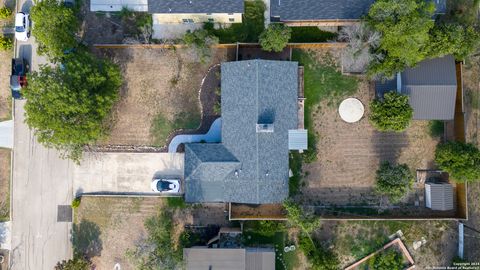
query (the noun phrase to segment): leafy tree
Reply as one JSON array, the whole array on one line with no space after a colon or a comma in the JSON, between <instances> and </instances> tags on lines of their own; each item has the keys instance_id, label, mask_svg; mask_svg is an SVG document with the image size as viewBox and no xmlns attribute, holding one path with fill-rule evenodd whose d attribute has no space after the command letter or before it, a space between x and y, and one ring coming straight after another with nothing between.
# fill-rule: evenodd
<instances>
[{"instance_id":1,"label":"leafy tree","mask_svg":"<svg viewBox=\"0 0 480 270\"><path fill-rule=\"evenodd\" d=\"M9 8L5 6L4 6L0 8L0 19L5 19L9 18L12 14L12 10Z\"/></svg>"},{"instance_id":2,"label":"leafy tree","mask_svg":"<svg viewBox=\"0 0 480 270\"><path fill-rule=\"evenodd\" d=\"M194 62L208 62L211 56L211 46L218 44L218 38L210 34L207 30L203 29L198 29L193 31L188 30L185 34L183 38L184 43L186 44L190 51L190 59Z\"/></svg>"},{"instance_id":3,"label":"leafy tree","mask_svg":"<svg viewBox=\"0 0 480 270\"><path fill-rule=\"evenodd\" d=\"M79 26L79 22L74 13L74 10L65 6L62 1L52 0L42 0L37 2L31 9L31 18L35 25L32 30L32 35L36 37L36 39L39 44L39 53L43 54L44 53L54 61L59 59L63 56L65 51L77 47L78 42L75 38L75 34L78 30Z\"/></svg>"},{"instance_id":4,"label":"leafy tree","mask_svg":"<svg viewBox=\"0 0 480 270\"><path fill-rule=\"evenodd\" d=\"M377 99L373 100L370 105L370 111L369 120L374 127L380 131L391 131L400 132L405 130L409 125L413 116L413 110L409 104L407 95L398 94L395 90L384 94L383 100Z\"/></svg>"},{"instance_id":5,"label":"leafy tree","mask_svg":"<svg viewBox=\"0 0 480 270\"><path fill-rule=\"evenodd\" d=\"M411 187L414 178L413 175L406 164L403 164L395 166L392 165L388 162L384 162L377 171L376 180L375 191L380 194L387 195L391 202L398 202L408 191Z\"/></svg>"},{"instance_id":6,"label":"leafy tree","mask_svg":"<svg viewBox=\"0 0 480 270\"><path fill-rule=\"evenodd\" d=\"M480 152L478 148L472 144L459 142L447 142L437 146L435 154L435 161L440 168L448 173L457 182L472 182L480 180Z\"/></svg>"},{"instance_id":7,"label":"leafy tree","mask_svg":"<svg viewBox=\"0 0 480 270\"><path fill-rule=\"evenodd\" d=\"M12 39L8 37L0 36L0 50L9 50L13 48L13 41Z\"/></svg>"},{"instance_id":8,"label":"leafy tree","mask_svg":"<svg viewBox=\"0 0 480 270\"><path fill-rule=\"evenodd\" d=\"M283 24L277 23L273 23L268 26L268 28L263 31L259 37L259 41L261 46L263 50L271 52L281 52L286 46L291 37L292 30L287 26Z\"/></svg>"},{"instance_id":9,"label":"leafy tree","mask_svg":"<svg viewBox=\"0 0 480 270\"><path fill-rule=\"evenodd\" d=\"M456 23L440 23L431 32L431 41L428 50L431 58L445 55L452 54L458 59L463 59L472 53L480 45L480 35L476 29L472 25L467 26Z\"/></svg>"},{"instance_id":10,"label":"leafy tree","mask_svg":"<svg viewBox=\"0 0 480 270\"><path fill-rule=\"evenodd\" d=\"M316 241L311 241L313 240L304 234L299 235L299 247L307 258L311 265L309 269L316 270L334 270L339 269L339 261L335 253L322 247L322 245Z\"/></svg>"},{"instance_id":11,"label":"leafy tree","mask_svg":"<svg viewBox=\"0 0 480 270\"><path fill-rule=\"evenodd\" d=\"M320 226L321 220L317 217L311 214L305 213L301 207L297 204L290 200L284 201L284 207L287 212L287 216L289 223L300 228L304 233L308 234L312 232Z\"/></svg>"},{"instance_id":12,"label":"leafy tree","mask_svg":"<svg viewBox=\"0 0 480 270\"><path fill-rule=\"evenodd\" d=\"M286 229L285 223L280 221L262 220L258 221L254 221L248 222L249 227L248 230L250 230L258 234L266 236L272 236L276 233L278 232L285 231Z\"/></svg>"},{"instance_id":13,"label":"leafy tree","mask_svg":"<svg viewBox=\"0 0 480 270\"><path fill-rule=\"evenodd\" d=\"M434 25L432 18L434 13L435 7L432 1L416 0L377 0L370 8L369 12L366 18L367 23L377 32L381 33L381 41L375 52L383 56L370 64L369 69L370 76L391 77L396 73L402 71L407 67L411 67L423 60L428 56L426 48L429 42L429 31Z\"/></svg>"},{"instance_id":14,"label":"leafy tree","mask_svg":"<svg viewBox=\"0 0 480 270\"><path fill-rule=\"evenodd\" d=\"M90 261L82 257L76 257L76 258L68 260L64 260L60 262L59 261L55 267L55 270L90 270L92 265Z\"/></svg>"},{"instance_id":15,"label":"leafy tree","mask_svg":"<svg viewBox=\"0 0 480 270\"><path fill-rule=\"evenodd\" d=\"M400 270L404 269L404 266L402 254L395 250L391 249L390 250L379 253L372 258L368 261L369 269L382 270Z\"/></svg>"},{"instance_id":16,"label":"leafy tree","mask_svg":"<svg viewBox=\"0 0 480 270\"><path fill-rule=\"evenodd\" d=\"M33 72L29 78L29 83L24 93L27 100L25 107L26 115L26 123L34 130L39 142L49 147L53 147L64 152L64 156L77 161L81 158L82 149L84 145L94 142L106 134L106 129L103 122L110 112L112 107L118 96L118 90L121 84L121 75L118 67L107 61L98 59L86 52L80 52L69 55L61 65L53 66L43 65L38 72Z\"/></svg>"},{"instance_id":17,"label":"leafy tree","mask_svg":"<svg viewBox=\"0 0 480 270\"><path fill-rule=\"evenodd\" d=\"M145 222L145 227L148 233L148 238L146 243L138 246L132 251L128 251L127 254L134 263L137 269L177 269L182 260L182 249L175 246L175 242L173 230L173 224L172 219L173 213L169 211L162 211L157 215L150 218ZM179 241L185 244L191 240L190 237L184 234Z\"/></svg>"}]
</instances>

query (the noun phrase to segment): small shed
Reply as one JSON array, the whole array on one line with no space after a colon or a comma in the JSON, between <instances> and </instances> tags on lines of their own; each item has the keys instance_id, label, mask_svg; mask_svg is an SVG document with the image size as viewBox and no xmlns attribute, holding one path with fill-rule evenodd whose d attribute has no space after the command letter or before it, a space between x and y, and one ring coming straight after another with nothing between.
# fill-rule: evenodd
<instances>
[{"instance_id":1,"label":"small shed","mask_svg":"<svg viewBox=\"0 0 480 270\"><path fill-rule=\"evenodd\" d=\"M433 210L446 211L454 209L453 186L449 183L425 183L425 197L426 207Z\"/></svg>"}]
</instances>

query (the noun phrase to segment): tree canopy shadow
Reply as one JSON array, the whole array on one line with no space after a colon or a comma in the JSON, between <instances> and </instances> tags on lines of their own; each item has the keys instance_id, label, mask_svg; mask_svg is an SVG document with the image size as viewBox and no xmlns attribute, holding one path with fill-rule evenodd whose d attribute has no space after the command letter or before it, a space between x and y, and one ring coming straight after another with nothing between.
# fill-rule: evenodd
<instances>
[{"instance_id":1,"label":"tree canopy shadow","mask_svg":"<svg viewBox=\"0 0 480 270\"><path fill-rule=\"evenodd\" d=\"M102 248L102 242L100 238L101 232L100 227L96 224L87 220L82 219L78 225L74 223L72 229L71 240L73 248L74 256L85 256L89 258L101 255Z\"/></svg>"}]
</instances>

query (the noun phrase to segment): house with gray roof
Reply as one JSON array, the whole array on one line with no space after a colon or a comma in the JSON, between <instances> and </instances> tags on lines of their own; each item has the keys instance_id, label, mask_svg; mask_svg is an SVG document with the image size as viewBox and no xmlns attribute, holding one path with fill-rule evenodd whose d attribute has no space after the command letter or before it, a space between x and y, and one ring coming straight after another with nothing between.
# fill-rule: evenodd
<instances>
[{"instance_id":1,"label":"house with gray roof","mask_svg":"<svg viewBox=\"0 0 480 270\"><path fill-rule=\"evenodd\" d=\"M153 24L184 24L188 25L201 24L208 22L225 24L238 23L242 23L242 16L244 12L244 0L114 0L91 0L90 7L90 11L119 11L125 7L134 11L147 12L152 14Z\"/></svg>"},{"instance_id":2,"label":"house with gray roof","mask_svg":"<svg viewBox=\"0 0 480 270\"><path fill-rule=\"evenodd\" d=\"M272 22L283 22L291 26L341 26L350 25L359 22L360 19L368 13L370 7L376 0L270 0L270 13ZM425 0L428 1L433 1L436 7L436 14L445 13L446 9L446 0Z\"/></svg>"},{"instance_id":3,"label":"house with gray roof","mask_svg":"<svg viewBox=\"0 0 480 270\"><path fill-rule=\"evenodd\" d=\"M154 23L177 24L189 24L210 22L215 23L241 23L244 10L244 0L148 0L148 12L153 14Z\"/></svg>"},{"instance_id":4,"label":"house with gray roof","mask_svg":"<svg viewBox=\"0 0 480 270\"><path fill-rule=\"evenodd\" d=\"M381 97L384 93L392 90L409 96L409 102L413 109L414 113L413 119L420 120L450 120L454 119L457 84L456 75L455 58L451 55L423 61L413 68L408 68L391 80L383 81L377 81L375 85L377 96Z\"/></svg>"},{"instance_id":5,"label":"house with gray roof","mask_svg":"<svg viewBox=\"0 0 480 270\"><path fill-rule=\"evenodd\" d=\"M230 202L256 204L279 203L288 197L289 163L289 150L305 150L307 143L307 132L291 132L303 129L298 122L299 105L298 62L258 60L222 63L221 70L222 142L217 144L205 143L185 144L185 200L192 203L203 202Z\"/></svg>"}]
</instances>

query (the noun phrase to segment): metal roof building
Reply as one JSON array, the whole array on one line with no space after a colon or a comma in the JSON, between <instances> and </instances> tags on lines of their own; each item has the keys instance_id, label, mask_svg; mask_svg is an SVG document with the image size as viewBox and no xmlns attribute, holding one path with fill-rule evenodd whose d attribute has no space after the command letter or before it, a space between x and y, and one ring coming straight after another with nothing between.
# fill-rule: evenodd
<instances>
[{"instance_id":1,"label":"metal roof building","mask_svg":"<svg viewBox=\"0 0 480 270\"><path fill-rule=\"evenodd\" d=\"M193 248L185 248L183 252L187 270L210 270L208 269L217 270L275 270L275 252L271 249L237 249L217 248L195 247Z\"/></svg>"},{"instance_id":2,"label":"metal roof building","mask_svg":"<svg viewBox=\"0 0 480 270\"><path fill-rule=\"evenodd\" d=\"M451 184L447 183L425 183L425 197L426 207L433 210L446 211L454 209L454 201L453 188Z\"/></svg>"},{"instance_id":3,"label":"metal roof building","mask_svg":"<svg viewBox=\"0 0 480 270\"><path fill-rule=\"evenodd\" d=\"M288 195L289 163L289 146L299 148L304 136L294 136L295 141L289 140L289 130L296 130L298 126L298 62L258 60L243 61L223 63L221 67L222 138L222 144L186 144L185 151L185 198L187 202L228 202L258 204L282 202Z\"/></svg>"},{"instance_id":4,"label":"metal roof building","mask_svg":"<svg viewBox=\"0 0 480 270\"><path fill-rule=\"evenodd\" d=\"M409 96L409 101L414 111L413 119L422 120L451 120L454 118L456 94L457 87L455 61L453 56L449 55L443 57L422 61L416 67L407 69L394 79L383 82L376 82L376 89L377 95L381 96L386 92L396 90Z\"/></svg>"}]
</instances>

